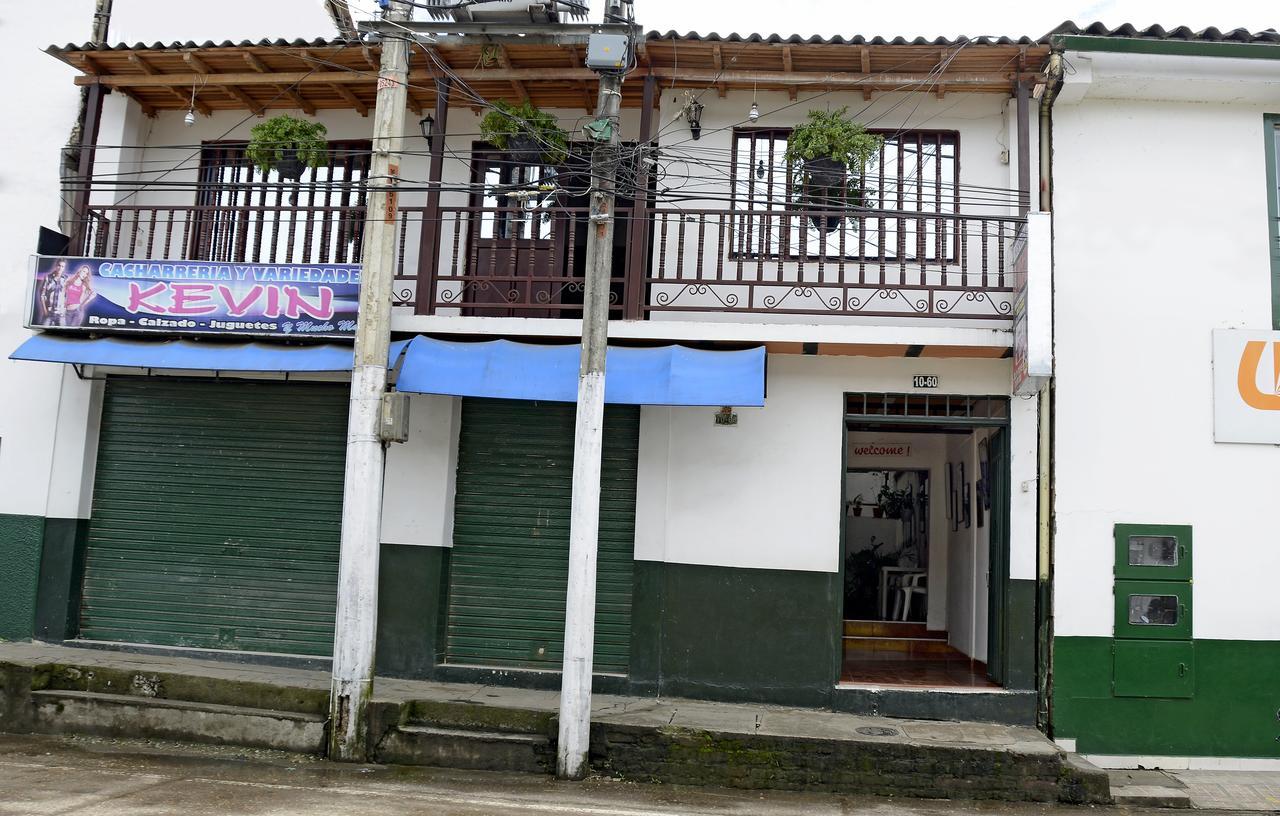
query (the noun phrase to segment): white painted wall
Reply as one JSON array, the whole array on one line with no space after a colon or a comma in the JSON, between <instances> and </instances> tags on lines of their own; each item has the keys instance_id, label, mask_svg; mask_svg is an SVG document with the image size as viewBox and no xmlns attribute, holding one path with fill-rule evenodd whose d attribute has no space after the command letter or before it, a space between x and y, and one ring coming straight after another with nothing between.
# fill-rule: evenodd
<instances>
[{"instance_id":1,"label":"white painted wall","mask_svg":"<svg viewBox=\"0 0 1280 816\"><path fill-rule=\"evenodd\" d=\"M72 81L75 71L39 53L45 43L87 40L91 31L93 3L88 0L64 0L54 15L46 3L7 3L0 11L0 33L7 46L0 50L0 74L14 79L8 92L11 111L22 111L0 130L0 155L7 157L0 167L0 270L5 285L0 286L0 430L0 513L44 516L50 513L74 516L78 501L75 489L58 488L58 499L50 500L55 452L55 429L60 416L69 416L75 409L60 402L65 391L72 401L85 399L89 388L65 376L60 366L10 361L6 357L30 335L22 325L27 316L29 258L35 251L39 226L57 228L60 204L59 175L61 146L65 145L78 112L79 93ZM74 452L63 449L58 461L74 461Z\"/></svg>"},{"instance_id":2,"label":"white painted wall","mask_svg":"<svg viewBox=\"0 0 1280 816\"><path fill-rule=\"evenodd\" d=\"M963 462L970 504L970 525L965 527L962 510L960 525L947 524L948 555L947 582L948 590L946 618L950 644L974 659L986 661L991 517L988 511L982 510L983 524L979 526L979 498L977 486L980 475L978 442L993 435L989 429L982 429L966 436L954 436L948 439L946 449L947 458L954 466L958 511L962 506L966 485L959 482L959 464Z\"/></svg>"},{"instance_id":3,"label":"white painted wall","mask_svg":"<svg viewBox=\"0 0 1280 816\"><path fill-rule=\"evenodd\" d=\"M948 393L1008 394L1010 365L1004 360L925 359L769 355L765 407L740 409L737 427L714 427L712 408L646 407L642 409L637 502L636 559L678 563L831 572L838 571L842 472L843 394L858 391L908 391L913 373L939 374Z\"/></svg>"},{"instance_id":4,"label":"white painted wall","mask_svg":"<svg viewBox=\"0 0 1280 816\"><path fill-rule=\"evenodd\" d=\"M1194 73L1200 79L1193 88L1179 82L1153 83L1119 55L1067 55L1069 63L1093 67L1074 81L1078 88L1054 110L1055 242L1056 443L1055 634L1105 637L1113 632L1113 524L1120 522L1185 523L1195 527L1194 637L1272 640L1280 636L1280 608L1273 585L1280 570L1280 549L1274 546L1277 451L1271 446L1213 443L1211 331L1216 328L1269 329L1271 320L1262 113L1280 111L1280 65L1273 60L1220 60L1162 57L1162 74ZM1158 101L1139 97L1193 93L1201 102Z\"/></svg>"},{"instance_id":5,"label":"white painted wall","mask_svg":"<svg viewBox=\"0 0 1280 816\"><path fill-rule=\"evenodd\" d=\"M434 395L414 394L410 396L410 430L408 442L388 446L384 479L381 539L383 543L451 548L461 399Z\"/></svg>"}]
</instances>

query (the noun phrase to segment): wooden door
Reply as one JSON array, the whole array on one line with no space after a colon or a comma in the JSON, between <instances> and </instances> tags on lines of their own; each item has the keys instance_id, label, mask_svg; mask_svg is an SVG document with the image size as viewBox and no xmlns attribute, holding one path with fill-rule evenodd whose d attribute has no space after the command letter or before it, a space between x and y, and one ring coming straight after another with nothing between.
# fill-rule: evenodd
<instances>
[{"instance_id":1,"label":"wooden door","mask_svg":"<svg viewBox=\"0 0 1280 816\"><path fill-rule=\"evenodd\" d=\"M573 282L567 279L568 221L556 194L542 190L551 172L547 167L513 162L506 154L484 148L473 152L470 245L468 255L468 282L463 295L463 315L498 317L558 317L557 306Z\"/></svg>"}]
</instances>

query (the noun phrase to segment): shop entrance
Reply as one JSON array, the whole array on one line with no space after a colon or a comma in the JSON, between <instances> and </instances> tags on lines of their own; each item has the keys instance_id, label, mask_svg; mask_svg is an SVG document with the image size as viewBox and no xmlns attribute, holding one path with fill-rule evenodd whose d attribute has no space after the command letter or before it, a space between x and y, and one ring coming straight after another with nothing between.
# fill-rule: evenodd
<instances>
[{"instance_id":1,"label":"shop entrance","mask_svg":"<svg viewBox=\"0 0 1280 816\"><path fill-rule=\"evenodd\" d=\"M1009 458L1007 452L1008 400L992 397L851 394L846 419L842 561L843 591L841 684L932 688L998 688L1003 685L1000 635L1003 591L1007 575Z\"/></svg>"}]
</instances>

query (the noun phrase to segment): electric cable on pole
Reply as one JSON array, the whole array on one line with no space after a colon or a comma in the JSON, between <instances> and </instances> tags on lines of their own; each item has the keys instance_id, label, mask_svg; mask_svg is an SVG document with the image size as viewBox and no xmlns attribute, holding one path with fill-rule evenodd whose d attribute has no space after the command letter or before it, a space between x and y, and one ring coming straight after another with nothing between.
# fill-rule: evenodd
<instances>
[{"instance_id":1,"label":"electric cable on pole","mask_svg":"<svg viewBox=\"0 0 1280 816\"><path fill-rule=\"evenodd\" d=\"M381 515L385 456L381 419L387 382L398 210L399 158L394 149L403 132L407 100L408 44L405 32L384 34L378 80L368 189L359 308L355 339L346 455L329 727L329 758L359 762L367 760L367 707L372 694L376 637ZM410 6L392 1L384 16L392 24L410 20Z\"/></svg>"},{"instance_id":2,"label":"electric cable on pole","mask_svg":"<svg viewBox=\"0 0 1280 816\"><path fill-rule=\"evenodd\" d=\"M580 779L586 776L591 707L601 470L610 285L612 274L616 179L619 160L618 125L623 79L634 43L627 41L619 68L602 70L595 119L584 128L594 143L591 172L592 182L586 262L580 369L576 412L564 652L557 752L557 775L564 779ZM607 0L605 19L621 17L624 0Z\"/></svg>"}]
</instances>

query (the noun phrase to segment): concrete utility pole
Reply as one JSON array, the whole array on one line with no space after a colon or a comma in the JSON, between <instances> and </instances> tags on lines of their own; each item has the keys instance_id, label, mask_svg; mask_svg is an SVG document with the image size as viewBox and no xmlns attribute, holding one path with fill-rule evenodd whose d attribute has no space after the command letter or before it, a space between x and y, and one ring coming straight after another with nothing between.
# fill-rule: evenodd
<instances>
[{"instance_id":1,"label":"concrete utility pole","mask_svg":"<svg viewBox=\"0 0 1280 816\"><path fill-rule=\"evenodd\" d=\"M407 96L408 32L384 34L374 117L373 154L369 173L361 290L354 353L346 460L330 711L329 758L365 762L367 751L367 706L372 693L376 636L381 512L385 453L380 433L382 400L386 389L397 216L398 149L402 140ZM397 0L384 15L393 24L410 20L411 7Z\"/></svg>"},{"instance_id":2,"label":"concrete utility pole","mask_svg":"<svg viewBox=\"0 0 1280 816\"><path fill-rule=\"evenodd\" d=\"M593 150L589 237L587 245L580 373L577 396L563 672L559 720L557 774L562 779L582 779L587 773L591 705L602 446L609 300L613 252L615 189L618 159L618 122L624 71L603 73L601 77L595 123L608 123L608 141L601 140ZM622 15L623 0L607 0L605 22Z\"/></svg>"}]
</instances>

